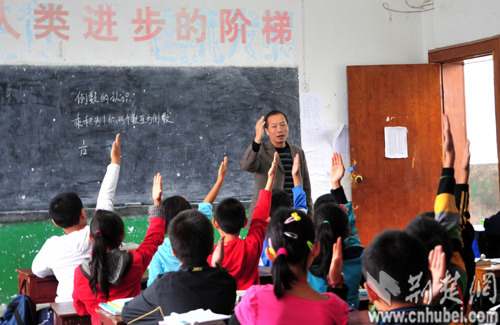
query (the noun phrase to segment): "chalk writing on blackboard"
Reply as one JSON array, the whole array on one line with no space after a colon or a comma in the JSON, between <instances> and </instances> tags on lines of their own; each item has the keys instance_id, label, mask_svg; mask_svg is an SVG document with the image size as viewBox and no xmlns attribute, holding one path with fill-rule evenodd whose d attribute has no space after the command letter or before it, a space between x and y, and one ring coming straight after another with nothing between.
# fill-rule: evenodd
<instances>
[{"instance_id":1,"label":"chalk writing on blackboard","mask_svg":"<svg viewBox=\"0 0 500 325\"><path fill-rule=\"evenodd\" d=\"M85 140L83 140L83 145L79 147L80 152L80 156L86 156L87 154L87 150L88 146L85 144Z\"/></svg>"},{"instance_id":2,"label":"chalk writing on blackboard","mask_svg":"<svg viewBox=\"0 0 500 325\"><path fill-rule=\"evenodd\" d=\"M129 92L116 92L114 91L110 93L104 92L100 93L96 91L92 91L84 92L79 91L74 100L78 105L91 105L101 103L109 104L110 103L132 103L131 97L134 97L136 95L134 93L130 94Z\"/></svg>"},{"instance_id":3,"label":"chalk writing on blackboard","mask_svg":"<svg viewBox=\"0 0 500 325\"><path fill-rule=\"evenodd\" d=\"M78 112L76 118L71 120L72 124L78 129L83 128L107 126L130 125L134 126L139 125L158 125L174 123L171 119L171 112L165 111L166 112L145 113L147 114L128 113L125 115L118 115L118 116L109 114L97 115L89 115L81 116Z\"/></svg>"}]
</instances>

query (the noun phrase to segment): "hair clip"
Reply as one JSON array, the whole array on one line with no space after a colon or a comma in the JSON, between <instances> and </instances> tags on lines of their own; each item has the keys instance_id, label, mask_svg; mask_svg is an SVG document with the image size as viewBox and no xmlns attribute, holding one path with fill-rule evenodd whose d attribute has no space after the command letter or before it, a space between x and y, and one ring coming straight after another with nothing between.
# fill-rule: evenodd
<instances>
[{"instance_id":1,"label":"hair clip","mask_svg":"<svg viewBox=\"0 0 500 325\"><path fill-rule=\"evenodd\" d=\"M298 214L297 212L293 212L289 218L285 220L284 224L288 224L294 221L300 221L301 219L301 218Z\"/></svg>"},{"instance_id":2,"label":"hair clip","mask_svg":"<svg viewBox=\"0 0 500 325\"><path fill-rule=\"evenodd\" d=\"M268 247L269 251L272 255L276 255L276 251L273 249L272 245L271 238L268 238Z\"/></svg>"},{"instance_id":3,"label":"hair clip","mask_svg":"<svg viewBox=\"0 0 500 325\"><path fill-rule=\"evenodd\" d=\"M285 255L285 258L288 254L288 253L286 249L282 247L280 248L279 248L276 255L278 256L281 255Z\"/></svg>"},{"instance_id":4,"label":"hair clip","mask_svg":"<svg viewBox=\"0 0 500 325\"><path fill-rule=\"evenodd\" d=\"M100 230L96 230L94 234L96 235L97 234L102 232Z\"/></svg>"},{"instance_id":5,"label":"hair clip","mask_svg":"<svg viewBox=\"0 0 500 325\"><path fill-rule=\"evenodd\" d=\"M307 244L308 246L311 251L313 250L314 246L314 244L310 241L308 239Z\"/></svg>"},{"instance_id":6,"label":"hair clip","mask_svg":"<svg viewBox=\"0 0 500 325\"><path fill-rule=\"evenodd\" d=\"M323 223L329 224L331 223L327 220L324 220Z\"/></svg>"},{"instance_id":7,"label":"hair clip","mask_svg":"<svg viewBox=\"0 0 500 325\"><path fill-rule=\"evenodd\" d=\"M299 236L295 233L291 232L284 232L284 235L293 239L298 239Z\"/></svg>"},{"instance_id":8,"label":"hair clip","mask_svg":"<svg viewBox=\"0 0 500 325\"><path fill-rule=\"evenodd\" d=\"M343 204L339 204L339 206L343 208L346 212L347 214L348 212L348 208Z\"/></svg>"}]
</instances>

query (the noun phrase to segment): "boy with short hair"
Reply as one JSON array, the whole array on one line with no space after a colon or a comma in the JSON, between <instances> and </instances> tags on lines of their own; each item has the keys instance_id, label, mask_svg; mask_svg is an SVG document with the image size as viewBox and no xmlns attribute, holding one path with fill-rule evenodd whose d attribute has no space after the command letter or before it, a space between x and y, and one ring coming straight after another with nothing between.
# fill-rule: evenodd
<instances>
[{"instance_id":1,"label":"boy with short hair","mask_svg":"<svg viewBox=\"0 0 500 325\"><path fill-rule=\"evenodd\" d=\"M393 322L390 315L397 312L407 313L413 311L424 310L423 299L419 293L414 299L410 299L415 292L423 292L430 277L429 268L429 258L423 243L417 238L399 230L388 230L376 236L375 238L365 250L362 261L363 267L363 273L366 279L365 288L369 298L379 312L388 312L383 320L379 320L378 324Z\"/></svg>"},{"instance_id":2,"label":"boy with short hair","mask_svg":"<svg viewBox=\"0 0 500 325\"><path fill-rule=\"evenodd\" d=\"M200 308L209 309L214 313L231 314L236 300L236 283L233 277L224 270L212 267L207 263L207 258L213 249L214 234L211 223L201 212L191 209L179 213L171 222L168 229L168 236L171 241L172 251L179 259L181 266L178 271L166 273L158 276L156 280L143 292L125 305L122 312L123 321L130 322L139 319L141 324L158 324L158 320L163 320L163 315L168 317L172 312L183 313ZM223 245L223 239L221 239L220 250Z\"/></svg>"},{"instance_id":3,"label":"boy with short hair","mask_svg":"<svg viewBox=\"0 0 500 325\"><path fill-rule=\"evenodd\" d=\"M56 195L51 201L49 207L49 213L55 226L63 229L66 235L58 236L53 236L47 240L33 260L32 271L37 276L42 278L54 274L58 281L56 302L72 301L72 297L74 277L74 271L91 252L91 243L89 239L89 229L87 225L87 217L82 202L76 193L68 192ZM121 151L120 146L119 135L118 133L111 149L111 163L107 166L107 171L102 183L97 201L96 209L113 210L114 197L120 169L120 157Z\"/></svg>"},{"instance_id":4,"label":"boy with short hair","mask_svg":"<svg viewBox=\"0 0 500 325\"><path fill-rule=\"evenodd\" d=\"M265 189L260 192L257 204L255 206L249 230L245 239L240 239L239 236L241 230L246 224L248 220L245 215L245 209L239 200L232 198L225 199L218 204L215 210L215 216L212 220L221 237L225 237L223 265L236 280L238 290L245 290L254 284L259 284L258 262L261 254L270 210L272 193L271 192L275 177L279 158L278 153L275 153L271 167L268 172L268 177Z\"/></svg>"}]
</instances>

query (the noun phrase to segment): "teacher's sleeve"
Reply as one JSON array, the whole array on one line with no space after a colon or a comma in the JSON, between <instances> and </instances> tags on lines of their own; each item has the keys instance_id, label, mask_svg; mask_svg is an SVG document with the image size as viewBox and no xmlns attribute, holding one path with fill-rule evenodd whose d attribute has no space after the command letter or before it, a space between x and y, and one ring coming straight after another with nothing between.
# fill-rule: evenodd
<instances>
[{"instance_id":1,"label":"teacher's sleeve","mask_svg":"<svg viewBox=\"0 0 500 325\"><path fill-rule=\"evenodd\" d=\"M256 148L253 142L247 149L242 158L240 162L240 166L241 170L246 171L253 173L257 172L259 168L260 164L259 150L255 151ZM260 145L258 145L259 147L260 149Z\"/></svg>"}]
</instances>

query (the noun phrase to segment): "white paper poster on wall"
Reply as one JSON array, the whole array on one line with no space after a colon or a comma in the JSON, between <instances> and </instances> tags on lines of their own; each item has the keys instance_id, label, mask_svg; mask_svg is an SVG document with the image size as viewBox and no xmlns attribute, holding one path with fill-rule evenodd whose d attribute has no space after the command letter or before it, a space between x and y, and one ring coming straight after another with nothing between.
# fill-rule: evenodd
<instances>
[{"instance_id":1,"label":"white paper poster on wall","mask_svg":"<svg viewBox=\"0 0 500 325\"><path fill-rule=\"evenodd\" d=\"M408 152L407 137L408 129L405 127L384 127L385 141L385 158L408 158Z\"/></svg>"}]
</instances>

